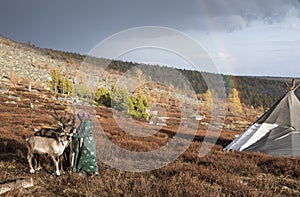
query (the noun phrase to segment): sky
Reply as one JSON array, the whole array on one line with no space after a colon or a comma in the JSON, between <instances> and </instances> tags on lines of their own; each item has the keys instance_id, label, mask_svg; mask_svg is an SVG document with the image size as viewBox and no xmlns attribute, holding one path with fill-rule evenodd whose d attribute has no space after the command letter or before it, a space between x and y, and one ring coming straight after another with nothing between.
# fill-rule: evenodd
<instances>
[{"instance_id":1,"label":"sky","mask_svg":"<svg viewBox=\"0 0 300 197\"><path fill-rule=\"evenodd\" d=\"M300 58L300 0L294 0L161 0L47 0L2 0L0 5L0 34L13 40L26 43L29 41L39 47L56 49L84 54L90 54L102 42L121 32L134 28L146 26L156 26L175 30L198 43L204 49L214 62L218 72L226 74L243 75L277 76L300 77L300 71L298 63ZM187 62L181 60L176 55L163 52L157 49L143 49L131 51L117 58L131 61L162 64L179 67L188 68ZM161 42L167 35L162 34L160 38L140 36L135 42L143 43L143 39L156 39ZM123 44L133 40L125 39Z\"/></svg>"}]
</instances>

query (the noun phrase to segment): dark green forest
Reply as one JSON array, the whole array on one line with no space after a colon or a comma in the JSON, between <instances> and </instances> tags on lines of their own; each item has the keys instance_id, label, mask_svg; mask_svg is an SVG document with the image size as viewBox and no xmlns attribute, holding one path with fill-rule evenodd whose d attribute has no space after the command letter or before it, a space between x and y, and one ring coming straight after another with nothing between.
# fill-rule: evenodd
<instances>
[{"instance_id":1,"label":"dark green forest","mask_svg":"<svg viewBox=\"0 0 300 197\"><path fill-rule=\"evenodd\" d=\"M217 77L222 79L226 90L227 95L231 93L233 87L238 90L241 102L245 104L250 107L251 106L255 108L260 107L266 108L270 108L274 103L286 93L288 88L286 83L291 84L292 78L275 77L247 76L240 76L222 75L209 73L211 78L215 78ZM193 88L197 94L205 93L208 88L206 83L202 75L208 75L208 73L189 70L175 69L179 72L174 73L174 68L167 67L163 67L156 65L151 65L139 64L130 62L112 61L109 67L110 69L117 70L121 72L125 72L130 69L134 67L141 69L144 73L152 78L152 80L157 81L163 82L165 84L171 84L176 87L184 88L184 85L178 83L178 73L181 73L190 83ZM299 98L300 93L299 89L296 93ZM295 79L300 83L300 80Z\"/></svg>"}]
</instances>

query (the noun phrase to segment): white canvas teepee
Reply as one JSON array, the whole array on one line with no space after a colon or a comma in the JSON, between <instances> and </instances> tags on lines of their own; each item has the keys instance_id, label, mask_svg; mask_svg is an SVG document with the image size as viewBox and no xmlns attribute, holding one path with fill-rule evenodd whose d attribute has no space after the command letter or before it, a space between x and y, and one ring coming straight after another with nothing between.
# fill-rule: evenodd
<instances>
[{"instance_id":1,"label":"white canvas teepee","mask_svg":"<svg viewBox=\"0 0 300 197\"><path fill-rule=\"evenodd\" d=\"M297 88L294 84L286 94L278 101L264 114L252 125L238 137L227 146L223 150L229 150L231 149L241 151L257 151L273 155L296 156L300 156L300 103L298 98L294 93Z\"/></svg>"}]
</instances>

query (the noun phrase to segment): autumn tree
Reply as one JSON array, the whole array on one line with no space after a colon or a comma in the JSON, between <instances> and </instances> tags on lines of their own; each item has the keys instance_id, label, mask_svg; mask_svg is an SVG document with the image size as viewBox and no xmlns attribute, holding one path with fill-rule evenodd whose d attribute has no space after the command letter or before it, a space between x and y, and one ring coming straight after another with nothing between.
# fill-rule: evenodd
<instances>
[{"instance_id":1,"label":"autumn tree","mask_svg":"<svg viewBox=\"0 0 300 197\"><path fill-rule=\"evenodd\" d=\"M238 113L242 113L242 111L243 113L242 104L239 97L239 93L237 89L235 88L233 88L231 94L230 93L228 97L229 109L230 110L231 110L230 108L234 108L235 112Z\"/></svg>"},{"instance_id":2,"label":"autumn tree","mask_svg":"<svg viewBox=\"0 0 300 197\"><path fill-rule=\"evenodd\" d=\"M16 86L19 81L19 77L16 72L12 71L11 73L10 71L10 80L14 87L16 87Z\"/></svg>"},{"instance_id":3,"label":"autumn tree","mask_svg":"<svg viewBox=\"0 0 300 197\"><path fill-rule=\"evenodd\" d=\"M23 84L27 85L28 87L28 91L31 91L32 86L32 82L30 78L28 77L23 77L22 80Z\"/></svg>"},{"instance_id":4,"label":"autumn tree","mask_svg":"<svg viewBox=\"0 0 300 197\"><path fill-rule=\"evenodd\" d=\"M205 102L205 108L211 110L212 108L213 101L212 97L212 93L210 89L209 89L204 93L203 97L205 98L203 98Z\"/></svg>"},{"instance_id":5,"label":"autumn tree","mask_svg":"<svg viewBox=\"0 0 300 197\"><path fill-rule=\"evenodd\" d=\"M69 95L73 93L74 91L73 83L68 77L64 77L58 69L55 69L51 71L51 81L50 81L48 86L49 86L51 90L52 90L56 93L67 94Z\"/></svg>"}]
</instances>

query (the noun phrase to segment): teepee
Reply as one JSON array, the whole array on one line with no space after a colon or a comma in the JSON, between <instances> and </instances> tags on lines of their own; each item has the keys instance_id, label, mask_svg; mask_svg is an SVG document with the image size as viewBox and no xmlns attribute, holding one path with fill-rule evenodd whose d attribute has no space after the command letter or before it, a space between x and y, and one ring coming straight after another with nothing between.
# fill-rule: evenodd
<instances>
[{"instance_id":1,"label":"teepee","mask_svg":"<svg viewBox=\"0 0 300 197\"><path fill-rule=\"evenodd\" d=\"M229 150L231 149L239 151L256 151L261 152L272 155L293 156L300 156L300 103L298 98L295 94L295 90L300 86L295 86L295 82L293 79L293 85L290 87L288 92L280 99L264 114L254 123L239 136L226 147L225 146L224 150Z\"/></svg>"}]
</instances>

